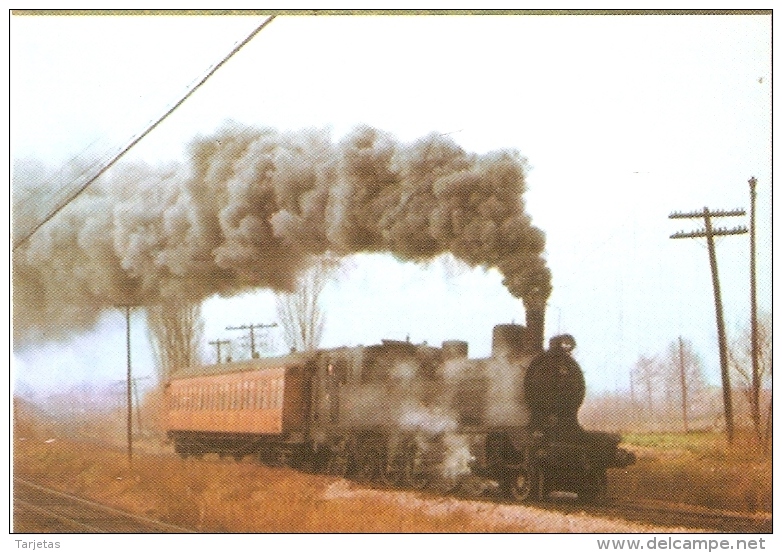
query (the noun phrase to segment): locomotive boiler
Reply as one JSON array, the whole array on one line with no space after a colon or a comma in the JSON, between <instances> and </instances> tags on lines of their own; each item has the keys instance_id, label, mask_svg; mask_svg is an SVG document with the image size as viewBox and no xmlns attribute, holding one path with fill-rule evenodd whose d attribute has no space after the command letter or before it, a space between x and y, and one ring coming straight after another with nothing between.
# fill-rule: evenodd
<instances>
[{"instance_id":1,"label":"locomotive boiler","mask_svg":"<svg viewBox=\"0 0 782 553\"><path fill-rule=\"evenodd\" d=\"M570 380L544 376L526 379L527 372L541 358L542 328L508 324L494 327L491 357L470 360L466 341L445 341L441 347L391 340L368 346L331 348L279 357L186 368L177 373L166 385L167 433L178 455L198 457L210 452L239 459L250 454L266 464L281 465L415 488L436 485L450 489L468 474L497 481L515 500L544 499L551 490L571 491L590 502L606 492L606 469L632 464L633 455L618 447L619 435L582 430L575 420L584 392L573 388L584 381L580 373Z\"/></svg>"}]
</instances>

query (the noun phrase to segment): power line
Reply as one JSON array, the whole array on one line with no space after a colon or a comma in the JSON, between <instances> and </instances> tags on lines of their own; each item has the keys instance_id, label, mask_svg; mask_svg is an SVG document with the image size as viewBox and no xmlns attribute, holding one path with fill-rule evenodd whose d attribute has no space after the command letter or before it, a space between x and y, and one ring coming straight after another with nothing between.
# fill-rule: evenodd
<instances>
[{"instance_id":1,"label":"power line","mask_svg":"<svg viewBox=\"0 0 782 553\"><path fill-rule=\"evenodd\" d=\"M254 330L257 328L261 329L277 327L277 323L272 323L270 324L254 324L244 325L233 327L226 327L226 330L249 330L250 343L251 347L251 357L255 358L259 357L258 353L255 350L255 343Z\"/></svg>"},{"instance_id":2,"label":"power line","mask_svg":"<svg viewBox=\"0 0 782 553\"><path fill-rule=\"evenodd\" d=\"M102 175L110 168L128 151L146 136L181 105L217 71L223 65L276 17L273 15L253 31L218 63L208 71L206 75L196 84L177 102L138 136L134 138L117 154L94 175L61 202L48 212L46 216L26 234L14 243L12 252L25 242L46 223L50 220L66 206L80 195L88 186Z\"/></svg>"},{"instance_id":3,"label":"power line","mask_svg":"<svg viewBox=\"0 0 782 553\"><path fill-rule=\"evenodd\" d=\"M669 214L669 219L694 218L704 218L705 228L690 232L679 231L670 236L671 239L692 238L706 237L707 240L714 292L719 348L724 405L727 437L730 444L733 439L733 415L731 389L728 366L727 344L724 323L721 295L714 241L714 236L737 235L747 233L747 228L742 226L729 229L723 227L714 229L712 225L712 217L732 217L745 215L745 211L741 208L728 211L722 210L710 210L705 206L702 211L684 213L676 212Z\"/></svg>"}]
</instances>

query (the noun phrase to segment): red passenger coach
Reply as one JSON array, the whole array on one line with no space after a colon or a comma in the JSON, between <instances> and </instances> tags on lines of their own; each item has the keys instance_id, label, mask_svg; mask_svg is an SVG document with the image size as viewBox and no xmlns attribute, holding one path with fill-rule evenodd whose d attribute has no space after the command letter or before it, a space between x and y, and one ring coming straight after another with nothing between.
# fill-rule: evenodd
<instances>
[{"instance_id":1,"label":"red passenger coach","mask_svg":"<svg viewBox=\"0 0 782 553\"><path fill-rule=\"evenodd\" d=\"M166 425L168 435L180 455L200 456L209 451L238 456L253 453L268 440L284 441L291 437L296 437L306 430L309 416L310 384L306 369L309 357L292 355L283 358L271 359L257 359L240 362L187 368L177 373L166 386Z\"/></svg>"}]
</instances>

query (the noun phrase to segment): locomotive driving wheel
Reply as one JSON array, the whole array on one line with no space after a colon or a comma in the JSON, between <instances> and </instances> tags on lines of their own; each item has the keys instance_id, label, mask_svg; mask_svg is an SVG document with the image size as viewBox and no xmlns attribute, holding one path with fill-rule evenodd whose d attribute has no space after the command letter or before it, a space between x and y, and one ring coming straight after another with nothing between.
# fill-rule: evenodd
<instances>
[{"instance_id":1,"label":"locomotive driving wheel","mask_svg":"<svg viewBox=\"0 0 782 553\"><path fill-rule=\"evenodd\" d=\"M382 446L382 450L379 457L378 478L379 482L386 486L405 486L405 454L404 449L400 449L400 445L397 437L393 437L385 441Z\"/></svg>"},{"instance_id":2,"label":"locomotive driving wheel","mask_svg":"<svg viewBox=\"0 0 782 553\"><path fill-rule=\"evenodd\" d=\"M502 459L504 477L504 486L509 496L514 500L518 502L523 502L541 497L539 488L542 476L542 471L538 468L534 462L533 453L529 447L525 447L522 451L516 451L510 455L505 455Z\"/></svg>"},{"instance_id":3,"label":"locomotive driving wheel","mask_svg":"<svg viewBox=\"0 0 782 553\"><path fill-rule=\"evenodd\" d=\"M330 448L326 465L326 473L333 476L344 477L348 474L351 460L351 447L347 440L343 440Z\"/></svg>"},{"instance_id":4,"label":"locomotive driving wheel","mask_svg":"<svg viewBox=\"0 0 782 553\"><path fill-rule=\"evenodd\" d=\"M379 478L380 472L380 453L373 447L367 447L362 450L357 463L357 477L360 481L371 482Z\"/></svg>"},{"instance_id":5,"label":"locomotive driving wheel","mask_svg":"<svg viewBox=\"0 0 782 553\"><path fill-rule=\"evenodd\" d=\"M537 482L534 473L527 469L523 468L514 475L510 477L507 483L507 488L511 496L515 501L522 502L533 499L537 491L536 487Z\"/></svg>"},{"instance_id":6,"label":"locomotive driving wheel","mask_svg":"<svg viewBox=\"0 0 782 553\"><path fill-rule=\"evenodd\" d=\"M403 473L403 478L404 484L414 489L422 489L430 483L431 479L431 473L427 464L426 453L424 449L417 439L411 439L406 448L405 455Z\"/></svg>"}]
</instances>

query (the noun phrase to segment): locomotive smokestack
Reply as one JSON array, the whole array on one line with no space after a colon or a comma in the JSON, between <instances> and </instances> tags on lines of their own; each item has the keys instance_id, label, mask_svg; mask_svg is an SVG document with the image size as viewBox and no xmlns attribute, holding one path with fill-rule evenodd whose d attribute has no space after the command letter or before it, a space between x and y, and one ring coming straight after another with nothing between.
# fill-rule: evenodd
<instances>
[{"instance_id":1,"label":"locomotive smokestack","mask_svg":"<svg viewBox=\"0 0 782 553\"><path fill-rule=\"evenodd\" d=\"M525 354L536 354L544 350L544 336L545 316L546 298L541 294L532 294L524 299L527 326L525 340L523 346Z\"/></svg>"},{"instance_id":2,"label":"locomotive smokestack","mask_svg":"<svg viewBox=\"0 0 782 553\"><path fill-rule=\"evenodd\" d=\"M544 335L545 313L544 309L527 310L526 316L527 328L527 339L524 345L525 353L532 354L536 354L542 351L544 346Z\"/></svg>"}]
</instances>

